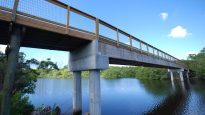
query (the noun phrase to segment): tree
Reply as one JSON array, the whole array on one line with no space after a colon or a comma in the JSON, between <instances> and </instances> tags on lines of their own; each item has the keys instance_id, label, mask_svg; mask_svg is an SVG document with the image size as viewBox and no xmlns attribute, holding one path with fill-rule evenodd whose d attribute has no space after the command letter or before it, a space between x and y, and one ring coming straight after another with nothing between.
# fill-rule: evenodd
<instances>
[{"instance_id":1,"label":"tree","mask_svg":"<svg viewBox=\"0 0 205 115\"><path fill-rule=\"evenodd\" d=\"M56 69L58 70L59 69L56 63L52 62L50 58L46 58L48 59L45 61L41 61L39 64L38 69L43 69L47 70Z\"/></svg>"},{"instance_id":2,"label":"tree","mask_svg":"<svg viewBox=\"0 0 205 115\"><path fill-rule=\"evenodd\" d=\"M11 93L12 98L11 103L12 103L11 108L11 114L14 115L23 114L21 115L31 114L28 112L31 112L34 108L32 104L28 101L28 97L24 95L27 93L33 93L34 91L35 86L36 78L38 75L38 73L34 70L30 68L32 64L36 64L34 60L26 60L25 57L26 56L25 54L20 52L18 55L18 59L17 70L15 76L14 85L12 90ZM0 55L0 73L2 73L1 79L5 78L4 77L6 61L6 56L4 55ZM1 102L1 97L0 100Z\"/></svg>"},{"instance_id":3,"label":"tree","mask_svg":"<svg viewBox=\"0 0 205 115\"><path fill-rule=\"evenodd\" d=\"M196 73L196 76L203 77L205 77L205 48L203 48L198 54L192 55L188 55L190 56L186 59L188 60L183 60L184 62L184 64L185 62L187 66Z\"/></svg>"}]
</instances>

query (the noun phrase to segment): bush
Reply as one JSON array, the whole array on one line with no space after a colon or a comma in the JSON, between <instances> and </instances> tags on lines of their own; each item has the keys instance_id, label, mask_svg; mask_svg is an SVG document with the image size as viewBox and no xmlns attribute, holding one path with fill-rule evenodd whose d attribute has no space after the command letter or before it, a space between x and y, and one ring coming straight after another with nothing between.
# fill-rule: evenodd
<instances>
[{"instance_id":1,"label":"bush","mask_svg":"<svg viewBox=\"0 0 205 115\"><path fill-rule=\"evenodd\" d=\"M31 113L34 109L34 107L29 100L28 96L23 95L25 94L19 93L17 93L13 95L12 98L11 103L12 101L11 114L12 115L30 115Z\"/></svg>"}]
</instances>

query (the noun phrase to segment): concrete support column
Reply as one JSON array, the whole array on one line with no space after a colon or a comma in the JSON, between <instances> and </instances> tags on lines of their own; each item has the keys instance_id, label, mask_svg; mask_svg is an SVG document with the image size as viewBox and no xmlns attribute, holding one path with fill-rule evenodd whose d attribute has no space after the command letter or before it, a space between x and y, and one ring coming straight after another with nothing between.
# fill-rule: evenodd
<instances>
[{"instance_id":1,"label":"concrete support column","mask_svg":"<svg viewBox=\"0 0 205 115\"><path fill-rule=\"evenodd\" d=\"M100 82L100 70L90 70L89 84L89 88L90 104L90 115L101 115L101 97Z\"/></svg>"},{"instance_id":2,"label":"concrete support column","mask_svg":"<svg viewBox=\"0 0 205 115\"><path fill-rule=\"evenodd\" d=\"M174 81L173 74L172 70L171 72L170 70L170 75L172 83Z\"/></svg>"},{"instance_id":3,"label":"concrete support column","mask_svg":"<svg viewBox=\"0 0 205 115\"><path fill-rule=\"evenodd\" d=\"M81 71L73 71L73 115L78 115L82 114L82 96L81 81Z\"/></svg>"},{"instance_id":4,"label":"concrete support column","mask_svg":"<svg viewBox=\"0 0 205 115\"><path fill-rule=\"evenodd\" d=\"M171 81L174 81L173 72L172 70L168 69L168 71L170 74Z\"/></svg>"},{"instance_id":5,"label":"concrete support column","mask_svg":"<svg viewBox=\"0 0 205 115\"><path fill-rule=\"evenodd\" d=\"M183 74L183 72L181 71L179 72L180 76L180 80L183 81L184 81Z\"/></svg>"},{"instance_id":6,"label":"concrete support column","mask_svg":"<svg viewBox=\"0 0 205 115\"><path fill-rule=\"evenodd\" d=\"M19 27L15 27L11 35L10 46L9 50L8 55L7 65L5 74L3 88L2 92L1 109L1 115L10 115L11 99L11 92L13 87L15 76L16 68L18 60L18 55L20 47L20 43L22 38L22 29Z\"/></svg>"}]
</instances>

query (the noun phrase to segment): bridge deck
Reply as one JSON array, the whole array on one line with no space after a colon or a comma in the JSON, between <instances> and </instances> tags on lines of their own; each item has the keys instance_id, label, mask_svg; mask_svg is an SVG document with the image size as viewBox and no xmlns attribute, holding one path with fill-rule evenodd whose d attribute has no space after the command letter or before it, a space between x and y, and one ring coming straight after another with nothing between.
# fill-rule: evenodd
<instances>
[{"instance_id":1,"label":"bridge deck","mask_svg":"<svg viewBox=\"0 0 205 115\"><path fill-rule=\"evenodd\" d=\"M8 8L1 6L0 7L0 44L5 44L9 43L10 34L9 27L10 22L15 21L15 25L20 25L26 27L26 30L22 42L22 46L26 47L39 48L56 50L71 51L76 49L82 46L99 37L99 41L103 43L109 44L118 48L123 48L135 52L145 55L148 55L155 58L168 61L169 62L181 64L179 60L176 58L151 45L125 32L95 17L85 13L81 11L58 1L50 0L46 1L58 6L67 10L67 13L72 12L79 14L85 17L95 21L95 29L96 27L95 33L80 29L73 27L69 26L69 15L67 15L67 24L63 24L43 18L26 13L18 10L18 9L14 13L14 9ZM99 24L103 25L115 31L116 31L116 40L110 39L112 38L107 38L99 34ZM119 37L119 33L124 35L129 38L129 44L120 42ZM124 64L123 60L114 60L110 56L110 63L118 63ZM136 48L133 44L133 42L139 42L139 48ZM146 49L142 49L142 45L145 45ZM14 15L16 20L12 20ZM153 50L150 52L151 48Z\"/></svg>"},{"instance_id":2,"label":"bridge deck","mask_svg":"<svg viewBox=\"0 0 205 115\"><path fill-rule=\"evenodd\" d=\"M65 26L67 25L65 25L57 23L34 16L20 12L17 12L16 20L16 24L25 26L26 28L25 34L24 38L22 42L22 46L27 47L40 48L47 49L60 50L67 51L71 51L87 43L91 40L93 40L96 38L95 34L87 33L84 32L74 28L69 28L67 33L66 31ZM0 14L0 29L3 31L0 31L0 43L3 44L7 44L9 41L9 25L11 21L12 14L12 10L5 8L1 7Z\"/></svg>"}]
</instances>

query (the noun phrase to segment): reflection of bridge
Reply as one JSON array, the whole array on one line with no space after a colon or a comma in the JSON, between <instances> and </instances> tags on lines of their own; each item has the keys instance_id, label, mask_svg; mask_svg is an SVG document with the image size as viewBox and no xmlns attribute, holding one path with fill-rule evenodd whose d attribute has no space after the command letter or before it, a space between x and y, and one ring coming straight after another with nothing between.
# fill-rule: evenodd
<instances>
[{"instance_id":1,"label":"reflection of bridge","mask_svg":"<svg viewBox=\"0 0 205 115\"><path fill-rule=\"evenodd\" d=\"M101 110L100 103L100 81L99 77L100 75L99 71L103 69L107 69L109 64L115 64L130 65L152 67L157 67L173 69L185 69L185 66L178 59L139 39L122 30L107 23L97 18L56 0L36 1L35 0L23 1L17 0L9 1L4 0L0 2L0 44L9 44L10 48L6 77L5 81L10 81L14 76L14 72L17 60L16 56L19 50L20 46L55 50L70 51L69 66L70 70L73 71L74 79L74 93L73 106L74 112L81 111L81 71L86 70L90 70L90 115L99 115ZM88 19L94 23L95 32L92 32L74 27L70 26L70 13L74 13ZM101 28L102 26L110 30L115 32L116 36L113 38L104 37L107 35L102 34ZM50 15L48 12L56 12ZM46 8L52 9L49 11ZM5 90L5 92L9 92Z\"/></svg>"},{"instance_id":2,"label":"reflection of bridge","mask_svg":"<svg viewBox=\"0 0 205 115\"><path fill-rule=\"evenodd\" d=\"M174 87L172 94L170 94L157 106L151 110L144 114L149 115L163 115L168 114L172 115L179 114L183 114L185 106L187 105L190 94L189 95L190 91L189 93L190 88L188 87L190 87L189 80L186 81L186 82L178 82L180 83L180 87L177 88L177 91ZM186 83L186 87L185 84L185 83Z\"/></svg>"}]
</instances>

